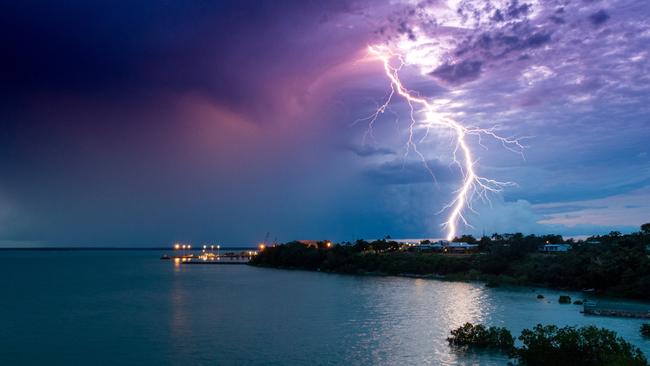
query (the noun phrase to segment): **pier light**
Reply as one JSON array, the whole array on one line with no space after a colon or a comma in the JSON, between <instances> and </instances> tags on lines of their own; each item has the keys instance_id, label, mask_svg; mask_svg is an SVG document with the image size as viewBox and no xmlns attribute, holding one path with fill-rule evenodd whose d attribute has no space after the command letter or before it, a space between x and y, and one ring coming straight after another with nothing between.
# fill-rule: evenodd
<instances>
[{"instance_id":1,"label":"pier light","mask_svg":"<svg viewBox=\"0 0 650 366\"><path fill-rule=\"evenodd\" d=\"M180 247L180 245L179 244L175 244L174 246L174 250L178 250Z\"/></svg>"},{"instance_id":2,"label":"pier light","mask_svg":"<svg viewBox=\"0 0 650 366\"><path fill-rule=\"evenodd\" d=\"M263 244L259 244L259 250L262 251L264 250L266 246Z\"/></svg>"},{"instance_id":3,"label":"pier light","mask_svg":"<svg viewBox=\"0 0 650 366\"><path fill-rule=\"evenodd\" d=\"M190 249L191 249L191 245L188 245L187 248Z\"/></svg>"},{"instance_id":4,"label":"pier light","mask_svg":"<svg viewBox=\"0 0 650 366\"><path fill-rule=\"evenodd\" d=\"M203 249L206 249L207 247L207 245L203 245Z\"/></svg>"}]
</instances>

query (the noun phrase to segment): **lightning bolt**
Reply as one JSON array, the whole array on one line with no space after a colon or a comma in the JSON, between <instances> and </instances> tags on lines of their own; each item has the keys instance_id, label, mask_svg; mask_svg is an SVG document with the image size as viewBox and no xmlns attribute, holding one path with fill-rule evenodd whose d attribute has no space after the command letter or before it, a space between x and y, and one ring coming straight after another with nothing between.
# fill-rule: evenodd
<instances>
[{"instance_id":1,"label":"lightning bolt","mask_svg":"<svg viewBox=\"0 0 650 366\"><path fill-rule=\"evenodd\" d=\"M372 129L379 116L385 112L396 94L400 96L408 103L410 109L408 130L405 157L412 151L418 156L435 182L435 176L424 156L418 149L418 143L422 142L428 135L431 127L436 126L450 129L455 137L455 147L453 151L453 162L460 168L463 178L462 186L454 192L454 197L439 213L449 211L447 219L442 225L446 232L446 240L452 240L456 237L459 223L471 227L465 216L465 210L475 212L472 207L472 202L478 198L484 201L490 202L489 193L497 193L502 191L505 187L515 185L511 182L502 182L479 176L476 171L476 161L466 138L470 134L478 137L478 143L485 148L481 141L483 135L494 139L499 142L507 149L523 156L524 147L521 143L521 139L502 137L496 133L496 127L485 129L474 127L467 127L449 116L437 111L435 105L406 88L400 79L399 72L405 64L404 57L385 46L369 46L369 52L383 62L384 71L390 81L391 91L384 103L380 105L372 115L364 119L369 121L368 130L364 136L364 141L368 135L372 136ZM417 125L422 125L426 128L425 135L416 143L414 136L414 131ZM425 115L424 120L419 121L415 118L417 105ZM458 158L459 153L462 157Z\"/></svg>"}]
</instances>

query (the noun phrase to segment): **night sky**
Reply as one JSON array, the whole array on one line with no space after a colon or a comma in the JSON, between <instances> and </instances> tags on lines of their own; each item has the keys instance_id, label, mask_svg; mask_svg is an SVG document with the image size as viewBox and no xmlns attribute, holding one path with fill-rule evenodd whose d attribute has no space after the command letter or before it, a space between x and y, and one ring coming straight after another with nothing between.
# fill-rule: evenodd
<instances>
[{"instance_id":1,"label":"night sky","mask_svg":"<svg viewBox=\"0 0 650 366\"><path fill-rule=\"evenodd\" d=\"M281 241L296 239L330 239L442 237L445 214L438 214L460 184L461 173L451 160L454 145L449 131L415 129L420 149L438 179L435 185L414 153L406 154L408 114L406 102L397 98L375 123L372 135L364 118L374 112L391 90L381 63L369 55L368 45L383 45L406 56L402 77L407 86L467 126L492 127L501 135L521 138L526 146L522 157L492 140L469 138L481 175L517 183L487 202L476 201L462 233L516 232L579 235L635 230L650 218L650 7L645 0L471 1L466 0L268 1L47 1L11 1L0 4L0 246L161 246L178 240L243 245L263 240L267 232Z\"/></svg>"}]
</instances>

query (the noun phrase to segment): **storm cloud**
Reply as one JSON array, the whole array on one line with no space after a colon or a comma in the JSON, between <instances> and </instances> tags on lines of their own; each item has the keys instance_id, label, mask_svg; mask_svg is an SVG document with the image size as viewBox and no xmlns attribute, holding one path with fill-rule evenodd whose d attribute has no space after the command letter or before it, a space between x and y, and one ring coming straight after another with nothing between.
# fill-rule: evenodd
<instances>
[{"instance_id":1,"label":"storm cloud","mask_svg":"<svg viewBox=\"0 0 650 366\"><path fill-rule=\"evenodd\" d=\"M434 123L437 116L450 116L469 127L488 128L502 136L524 138L524 156L511 152L489 136L468 136L478 174L514 184L491 197L495 205L476 203L475 230L579 233L633 227L650 212L645 202L649 181L650 96L649 11L645 1L514 1L409 1L259 2L115 1L103 3L78 1L4 2L0 5L0 32L3 42L0 82L2 126L0 141L0 240L49 245L165 245L174 240L250 243L261 239L269 230L281 240L324 237L347 240L357 237L380 237L388 232L412 237L440 235L444 214L435 215L459 186L461 174L454 162L455 136ZM433 117L414 109L416 122L410 134L410 106L396 95L371 128L358 120L373 114L392 91L379 61L368 55L367 46L380 44L405 55L400 73L407 88L436 105Z\"/></svg>"}]
</instances>

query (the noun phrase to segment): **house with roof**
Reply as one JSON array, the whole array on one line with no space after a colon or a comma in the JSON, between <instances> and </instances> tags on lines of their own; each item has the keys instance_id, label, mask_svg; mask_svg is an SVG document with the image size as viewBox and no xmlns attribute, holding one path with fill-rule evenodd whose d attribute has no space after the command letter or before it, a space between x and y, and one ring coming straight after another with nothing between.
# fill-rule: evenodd
<instances>
[{"instance_id":1,"label":"house with roof","mask_svg":"<svg viewBox=\"0 0 650 366\"><path fill-rule=\"evenodd\" d=\"M571 245L567 244L546 244L539 248L541 252L550 253L562 252L566 252L570 250L571 249Z\"/></svg>"}]
</instances>

